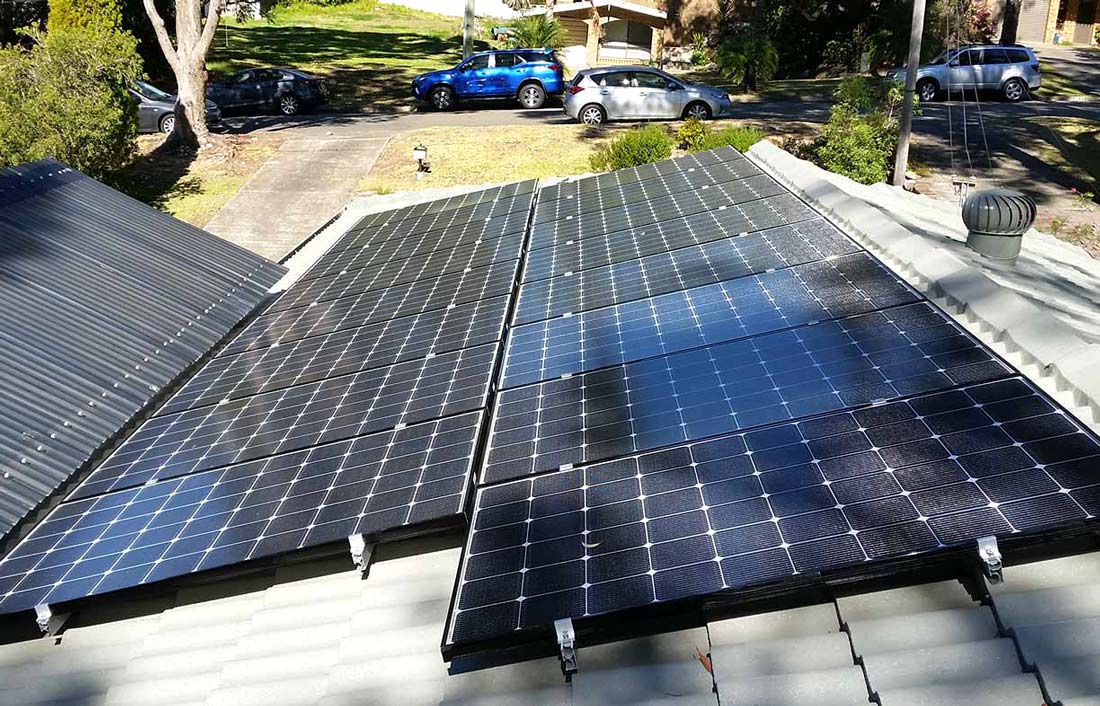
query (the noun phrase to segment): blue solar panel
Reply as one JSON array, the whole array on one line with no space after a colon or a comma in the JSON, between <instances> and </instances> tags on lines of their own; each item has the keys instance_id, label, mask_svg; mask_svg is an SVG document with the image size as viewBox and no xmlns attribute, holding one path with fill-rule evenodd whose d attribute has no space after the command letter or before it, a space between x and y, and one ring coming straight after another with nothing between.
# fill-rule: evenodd
<instances>
[{"instance_id":1,"label":"blue solar panel","mask_svg":"<svg viewBox=\"0 0 1100 706\"><path fill-rule=\"evenodd\" d=\"M917 296L863 252L668 294L515 328L510 334L502 386L507 388L668 353L915 301Z\"/></svg>"}]
</instances>

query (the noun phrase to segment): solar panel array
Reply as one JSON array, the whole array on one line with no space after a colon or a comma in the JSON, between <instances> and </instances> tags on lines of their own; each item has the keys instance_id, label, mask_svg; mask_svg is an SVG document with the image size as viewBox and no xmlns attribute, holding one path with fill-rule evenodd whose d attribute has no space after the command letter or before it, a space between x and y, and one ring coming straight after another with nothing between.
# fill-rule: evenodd
<instances>
[{"instance_id":1,"label":"solar panel array","mask_svg":"<svg viewBox=\"0 0 1100 706\"><path fill-rule=\"evenodd\" d=\"M486 412L535 192L531 181L366 217L338 242L309 271L212 358L0 563L0 612L14 612L337 541L356 533L377 539L463 523L474 458L488 416Z\"/></svg>"},{"instance_id":2,"label":"solar panel array","mask_svg":"<svg viewBox=\"0 0 1100 706\"><path fill-rule=\"evenodd\" d=\"M454 655L520 635L545 637L554 619L590 617L950 547L982 537L1066 525L1100 515L1100 445L1090 433L852 241L731 148L544 188L539 196L463 561L443 651Z\"/></svg>"}]
</instances>

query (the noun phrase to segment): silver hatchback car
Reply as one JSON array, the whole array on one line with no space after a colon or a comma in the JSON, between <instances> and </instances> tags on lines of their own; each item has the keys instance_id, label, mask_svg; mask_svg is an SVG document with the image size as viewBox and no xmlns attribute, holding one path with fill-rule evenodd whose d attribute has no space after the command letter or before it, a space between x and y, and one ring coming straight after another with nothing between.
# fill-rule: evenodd
<instances>
[{"instance_id":1,"label":"silver hatchback car","mask_svg":"<svg viewBox=\"0 0 1100 706\"><path fill-rule=\"evenodd\" d=\"M728 94L720 89L679 79L657 69L635 66L619 66L590 69L579 72L566 90L564 98L565 113L582 123L596 125L612 120L675 119L693 117L703 120L728 114L733 108Z\"/></svg>"},{"instance_id":2,"label":"silver hatchback car","mask_svg":"<svg viewBox=\"0 0 1100 706\"><path fill-rule=\"evenodd\" d=\"M938 94L969 90L983 90L998 91L1008 100L1014 102L1021 100L1033 90L1041 87L1041 76L1039 60L1031 49L1020 45L1008 46L983 45L962 47L943 52L928 64L918 67L916 88L921 101L933 101ZM905 80L905 68L898 68L889 72L889 78L896 80Z\"/></svg>"}]
</instances>

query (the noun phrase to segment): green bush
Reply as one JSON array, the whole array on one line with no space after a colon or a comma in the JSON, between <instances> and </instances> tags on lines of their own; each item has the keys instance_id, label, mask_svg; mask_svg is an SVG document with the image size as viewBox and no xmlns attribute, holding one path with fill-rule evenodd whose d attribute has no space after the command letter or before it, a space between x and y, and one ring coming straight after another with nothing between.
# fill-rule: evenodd
<instances>
[{"instance_id":1,"label":"green bush","mask_svg":"<svg viewBox=\"0 0 1100 706\"><path fill-rule=\"evenodd\" d=\"M765 133L757 128L737 126L730 126L714 132L709 132L694 151L715 149L721 147L730 146L741 152L745 152L753 145L765 138Z\"/></svg>"},{"instance_id":2,"label":"green bush","mask_svg":"<svg viewBox=\"0 0 1100 706\"><path fill-rule=\"evenodd\" d=\"M556 18L548 19L543 13L522 18L510 24L514 31L509 41L510 46L514 48L547 48L558 49L564 46L566 39L566 33L560 22Z\"/></svg>"},{"instance_id":3,"label":"green bush","mask_svg":"<svg viewBox=\"0 0 1100 706\"><path fill-rule=\"evenodd\" d=\"M688 118L677 131L677 139L681 148L694 152L703 149L702 145L704 141L710 133L709 127L697 118Z\"/></svg>"},{"instance_id":4,"label":"green bush","mask_svg":"<svg viewBox=\"0 0 1100 706\"><path fill-rule=\"evenodd\" d=\"M835 93L837 100L831 111L829 121L819 137L806 148L807 156L822 168L848 177L860 183L869 184L884 181L889 173L898 135L898 123L895 113L901 102L903 95L895 84L872 81L863 77L849 77L842 81Z\"/></svg>"},{"instance_id":5,"label":"green bush","mask_svg":"<svg viewBox=\"0 0 1100 706\"><path fill-rule=\"evenodd\" d=\"M706 35L702 33L695 33L693 36L693 45L691 57L691 62L693 66L700 67L709 65L713 60L712 52L709 46Z\"/></svg>"},{"instance_id":6,"label":"green bush","mask_svg":"<svg viewBox=\"0 0 1100 706\"><path fill-rule=\"evenodd\" d=\"M673 140L662 126L655 124L650 124L642 127L633 128L608 142L597 150L590 159L590 164L593 169L599 171L608 171L633 167L666 159L672 155Z\"/></svg>"},{"instance_id":7,"label":"green bush","mask_svg":"<svg viewBox=\"0 0 1100 706\"><path fill-rule=\"evenodd\" d=\"M761 130L752 127L730 126L713 132L708 125L694 118L688 118L677 131L677 138L681 147L691 152L714 149L725 146L731 146L741 152L747 151L750 147L764 138L766 134Z\"/></svg>"},{"instance_id":8,"label":"green bush","mask_svg":"<svg viewBox=\"0 0 1100 706\"><path fill-rule=\"evenodd\" d=\"M106 31L119 31L122 27L122 11L118 0L49 0L49 11L47 23L47 32L55 32L68 29L83 29L88 28Z\"/></svg>"},{"instance_id":9,"label":"green bush","mask_svg":"<svg viewBox=\"0 0 1100 706\"><path fill-rule=\"evenodd\" d=\"M136 107L127 90L142 74L134 38L126 33L88 29L62 29L44 34L30 32L31 48L10 47L0 48L0 168L48 157L57 159L96 178L101 178L128 162L133 153L136 133Z\"/></svg>"}]
</instances>

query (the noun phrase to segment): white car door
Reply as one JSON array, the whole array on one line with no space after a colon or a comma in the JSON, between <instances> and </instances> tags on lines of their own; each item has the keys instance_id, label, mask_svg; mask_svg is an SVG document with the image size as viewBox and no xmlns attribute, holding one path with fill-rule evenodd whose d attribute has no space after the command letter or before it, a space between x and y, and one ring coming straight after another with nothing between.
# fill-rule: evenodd
<instances>
[{"instance_id":1,"label":"white car door","mask_svg":"<svg viewBox=\"0 0 1100 706\"><path fill-rule=\"evenodd\" d=\"M598 87L601 101L610 120L631 119L641 117L641 110L639 90L633 83L633 77L631 72L614 71L595 76L594 80Z\"/></svg>"},{"instance_id":2,"label":"white car door","mask_svg":"<svg viewBox=\"0 0 1100 706\"><path fill-rule=\"evenodd\" d=\"M981 49L973 49L960 52L949 64L950 80L951 89L972 89L980 83L981 55Z\"/></svg>"},{"instance_id":3,"label":"white car door","mask_svg":"<svg viewBox=\"0 0 1100 706\"><path fill-rule=\"evenodd\" d=\"M684 91L670 88L671 84L669 79L659 74L650 72L635 72L635 82L639 91L639 96L642 100L642 113L639 117L654 119L674 119L680 117L683 108L682 103Z\"/></svg>"}]
</instances>

